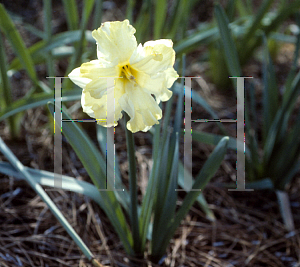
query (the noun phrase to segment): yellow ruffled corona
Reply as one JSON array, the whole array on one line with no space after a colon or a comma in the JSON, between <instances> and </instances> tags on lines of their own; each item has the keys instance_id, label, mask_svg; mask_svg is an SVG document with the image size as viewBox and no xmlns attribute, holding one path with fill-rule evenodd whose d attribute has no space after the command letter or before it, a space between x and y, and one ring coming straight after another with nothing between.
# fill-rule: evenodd
<instances>
[{"instance_id":1,"label":"yellow ruffled corona","mask_svg":"<svg viewBox=\"0 0 300 267\"><path fill-rule=\"evenodd\" d=\"M146 42L144 45L138 44L134 35L135 31L134 27L130 25L128 19L121 22L117 21L103 23L101 27L91 32L97 43L97 60L93 60L87 63L83 63L80 67L73 70L69 75L70 79L77 85L83 89L81 100L83 111L97 120L98 124L108 127L117 125L117 121L122 117L122 109L131 117L127 124L127 129L132 132L143 131L148 131L154 124L158 124L162 116L162 111L158 105L160 101L168 101L173 94L169 89L178 77L177 73L173 67L175 60L175 53L172 41L165 39ZM107 113L107 93L109 89L107 86L107 77L123 77L115 79L114 88L114 123L110 125L106 123Z\"/></svg>"}]
</instances>

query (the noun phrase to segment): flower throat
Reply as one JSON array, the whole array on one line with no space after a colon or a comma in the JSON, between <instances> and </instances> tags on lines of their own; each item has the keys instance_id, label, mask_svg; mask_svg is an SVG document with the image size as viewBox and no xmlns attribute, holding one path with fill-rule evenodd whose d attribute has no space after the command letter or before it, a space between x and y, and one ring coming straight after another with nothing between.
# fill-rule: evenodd
<instances>
[{"instance_id":1,"label":"flower throat","mask_svg":"<svg viewBox=\"0 0 300 267\"><path fill-rule=\"evenodd\" d=\"M130 81L134 82L135 80L135 78L131 72L131 68L127 65L126 65L122 67L122 71L121 75L122 74L124 73L127 79Z\"/></svg>"}]
</instances>

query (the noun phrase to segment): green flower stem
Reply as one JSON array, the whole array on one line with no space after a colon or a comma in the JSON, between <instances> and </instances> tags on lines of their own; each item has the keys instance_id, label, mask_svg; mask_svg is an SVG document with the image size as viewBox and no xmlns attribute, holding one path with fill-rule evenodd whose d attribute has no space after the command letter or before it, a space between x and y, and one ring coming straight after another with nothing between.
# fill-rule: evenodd
<instances>
[{"instance_id":1,"label":"green flower stem","mask_svg":"<svg viewBox=\"0 0 300 267\"><path fill-rule=\"evenodd\" d=\"M126 132L126 137L127 151L129 163L129 176L130 198L130 223L132 228L133 240L134 240L133 244L133 248L136 255L134 256L140 256L142 253L141 249L141 245L139 231L139 225L137 207L138 207L137 196L137 188L136 167L135 150L133 133L127 129L126 124L127 126L127 123L130 119L127 113L125 111L124 113L125 124Z\"/></svg>"}]
</instances>

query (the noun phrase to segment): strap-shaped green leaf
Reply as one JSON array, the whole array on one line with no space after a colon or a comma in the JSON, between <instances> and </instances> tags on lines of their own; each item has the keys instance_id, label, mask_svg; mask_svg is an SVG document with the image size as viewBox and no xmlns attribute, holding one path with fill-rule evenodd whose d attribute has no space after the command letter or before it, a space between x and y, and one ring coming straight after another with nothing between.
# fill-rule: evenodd
<instances>
[{"instance_id":1,"label":"strap-shaped green leaf","mask_svg":"<svg viewBox=\"0 0 300 267\"><path fill-rule=\"evenodd\" d=\"M265 53L263 69L263 79L264 83L263 98L263 128L264 140L266 139L268 132L273 121L276 115L278 109L279 103L278 95L279 97L279 92L276 81L276 77L274 68L270 54L268 49L266 37L263 35L265 48L264 54Z\"/></svg>"},{"instance_id":2,"label":"strap-shaped green leaf","mask_svg":"<svg viewBox=\"0 0 300 267\"><path fill-rule=\"evenodd\" d=\"M276 13L275 17L272 20L270 24L265 25L259 29L264 32L264 34L268 37L271 32L276 30L286 19L294 13L298 11L299 11L300 5L300 1L290 1L292 2L286 4L279 8L279 9ZM253 51L259 46L262 44L262 38L256 38L252 40L254 41L248 42L250 40L245 40L246 43L248 41L247 46L241 47L243 54L242 52L240 60L241 64L243 64L253 55Z\"/></svg>"},{"instance_id":3,"label":"strap-shaped green leaf","mask_svg":"<svg viewBox=\"0 0 300 267\"><path fill-rule=\"evenodd\" d=\"M175 219L165 228L165 232L160 235L156 242L156 247L151 246L154 250L152 252L153 257L159 260L164 253L168 244L170 240L174 234L177 228L186 215L192 205L200 193L200 191L190 191L186 196L180 208L176 214ZM227 150L228 141L229 137L224 137L215 148L205 163L200 172L197 176L194 184L192 188L195 189L203 189L209 181L213 176L219 167L224 157Z\"/></svg>"},{"instance_id":4,"label":"strap-shaped green leaf","mask_svg":"<svg viewBox=\"0 0 300 267\"><path fill-rule=\"evenodd\" d=\"M10 107L5 108L4 110L0 112L0 121L1 121L7 118L25 110L30 109L44 105L46 105L49 101L53 101L54 99L53 92L52 94L46 93L35 93L29 97L25 97L14 102L13 103ZM64 89L62 97L62 101L70 101L79 100L81 97L82 90L78 90L66 91Z\"/></svg>"},{"instance_id":5,"label":"strap-shaped green leaf","mask_svg":"<svg viewBox=\"0 0 300 267\"><path fill-rule=\"evenodd\" d=\"M0 113L3 107L10 107L10 106L12 102L12 94L10 81L7 74L7 66L6 57L4 49L4 43L2 39L2 34L0 31L0 99ZM14 117L12 117L8 119L9 124L9 128L12 139L13 138L17 136L19 131L18 126L21 123L18 123L20 118Z\"/></svg>"},{"instance_id":6,"label":"strap-shaped green leaf","mask_svg":"<svg viewBox=\"0 0 300 267\"><path fill-rule=\"evenodd\" d=\"M160 181L161 179L165 180L165 185L164 187L165 191L164 196L157 199L157 201L154 216L155 214L152 234L152 251L156 251L160 235L164 234L166 229L166 225L168 225L173 220L176 208L177 194L176 190L178 183L178 174L179 152L179 135L177 132L174 152L175 153L171 154L171 160L170 173L168 177L159 177ZM159 183L161 186L161 181Z\"/></svg>"},{"instance_id":7,"label":"strap-shaped green leaf","mask_svg":"<svg viewBox=\"0 0 300 267\"><path fill-rule=\"evenodd\" d=\"M85 39L85 32L94 4L95 0L91 0L83 2L82 17L80 24L80 37L79 41L75 43L75 51L76 51L72 56L70 60L66 71L65 76L68 76L71 71L79 65L81 64L84 59L82 59L83 51L84 53L84 48L86 44ZM67 88L71 87L72 82L68 79L64 79L62 86L63 88Z\"/></svg>"},{"instance_id":8,"label":"strap-shaped green leaf","mask_svg":"<svg viewBox=\"0 0 300 267\"><path fill-rule=\"evenodd\" d=\"M216 5L215 8L215 13L218 24L218 26L220 33L225 54L225 58L230 75L234 77L239 77L242 73L239 61L239 59L235 44L228 26L229 22L227 17L223 9L220 5Z\"/></svg>"},{"instance_id":9,"label":"strap-shaped green leaf","mask_svg":"<svg viewBox=\"0 0 300 267\"><path fill-rule=\"evenodd\" d=\"M79 16L77 6L77 4L75 0L63 0L64 11L65 11L68 27L68 29L72 31L77 30L78 30L79 22Z\"/></svg>"},{"instance_id":10,"label":"strap-shaped green leaf","mask_svg":"<svg viewBox=\"0 0 300 267\"><path fill-rule=\"evenodd\" d=\"M254 18L252 22L250 27L248 28L247 32L243 38L240 48L243 49L247 46L247 42L251 41L254 35L255 37L256 32L261 26L261 21L269 9L274 0L264 0L262 4L260 5L259 9Z\"/></svg>"},{"instance_id":11,"label":"strap-shaped green leaf","mask_svg":"<svg viewBox=\"0 0 300 267\"><path fill-rule=\"evenodd\" d=\"M218 39L219 37L219 32L217 27L211 28L211 25L205 25L203 28L180 41L175 44L174 49L177 54L185 53L189 52L195 48L202 44L207 44Z\"/></svg>"},{"instance_id":12,"label":"strap-shaped green leaf","mask_svg":"<svg viewBox=\"0 0 300 267\"><path fill-rule=\"evenodd\" d=\"M212 145L216 146L221 140L224 136L220 135L213 134L205 132L193 130L192 136L194 141L202 142L203 143ZM236 138L231 137L227 137L229 138L228 143L228 148L234 150L238 149L240 151L244 152L244 143L238 141L238 147ZM246 148L246 153L249 153L249 151L247 147ZM183 135L183 130L182 133Z\"/></svg>"},{"instance_id":13,"label":"strap-shaped green leaf","mask_svg":"<svg viewBox=\"0 0 300 267\"><path fill-rule=\"evenodd\" d=\"M186 187L188 183L184 183L185 178L190 180L193 179L189 173L184 171L184 167L182 163L180 161L178 164L178 182L179 186L187 192L189 192L191 188ZM216 218L215 218L214 214L210 208L209 208L205 198L204 197L202 191L197 198L197 202L205 213L207 218L212 221L215 221ZM186 177L189 176L191 177Z\"/></svg>"},{"instance_id":14,"label":"strap-shaped green leaf","mask_svg":"<svg viewBox=\"0 0 300 267\"><path fill-rule=\"evenodd\" d=\"M74 178L65 175L61 175L62 181L63 182L59 185L58 189L69 190L78 193L82 194L92 199L102 207L103 202L101 201L101 197L98 189L94 185L84 181L78 180ZM44 186L55 187L54 178L54 174L50 172L36 169L33 169L28 167L24 167L25 169L30 175L34 180L37 183ZM23 175L15 170L12 165L6 162L0 162L0 172L7 175L12 176L17 179L25 180Z\"/></svg>"},{"instance_id":15,"label":"strap-shaped green leaf","mask_svg":"<svg viewBox=\"0 0 300 267\"><path fill-rule=\"evenodd\" d=\"M117 199L114 191L103 191L106 187L106 177L105 173L106 165L102 156L85 132L74 122L64 110L62 110L62 119L66 119L71 120L62 124L62 131L82 163L93 182L98 189L102 189L100 192L102 199L104 210L110 220L122 243L127 253L131 255L133 254L132 246L133 242L132 237L120 204ZM113 190L114 188L111 179L107 179L107 189ZM52 115L54 112L54 104L48 102L48 106Z\"/></svg>"},{"instance_id":16,"label":"strap-shaped green leaf","mask_svg":"<svg viewBox=\"0 0 300 267\"><path fill-rule=\"evenodd\" d=\"M28 48L28 52L29 52L32 59L35 64L44 62L45 61L47 52L51 51L56 48L64 47L64 45L68 44L73 43L80 40L81 36L81 31L79 30L75 30L77 31L71 31L60 33L57 34L52 37L49 43L48 43L44 40L42 40L34 44L30 47ZM19 58L15 58L11 63L9 67L9 69L11 69L18 70L22 68L22 64ZM91 42L95 42L92 36L91 31L86 30L85 33L85 37L87 41Z\"/></svg>"},{"instance_id":17,"label":"strap-shaped green leaf","mask_svg":"<svg viewBox=\"0 0 300 267\"><path fill-rule=\"evenodd\" d=\"M167 1L165 0L156 0L155 3L155 7L154 26L154 39L158 39L162 37L162 31L166 23L167 7Z\"/></svg>"},{"instance_id":18,"label":"strap-shaped green leaf","mask_svg":"<svg viewBox=\"0 0 300 267\"><path fill-rule=\"evenodd\" d=\"M300 70L292 82L289 98L285 101L280 109L277 113L273 121L267 136L264 146L264 154L263 158L265 163L269 162L269 160L271 156L274 149L274 146L276 142L281 135L280 133L284 133L284 127L286 124L282 121L286 121L289 116L291 109L295 104L295 101L300 91Z\"/></svg>"},{"instance_id":19,"label":"strap-shaped green leaf","mask_svg":"<svg viewBox=\"0 0 300 267\"><path fill-rule=\"evenodd\" d=\"M36 72L30 55L26 47L24 42L21 37L16 27L11 19L7 13L3 5L1 3L0 6L0 27L11 44L13 48L16 55L17 55L32 81L37 85L38 83Z\"/></svg>"},{"instance_id":20,"label":"strap-shaped green leaf","mask_svg":"<svg viewBox=\"0 0 300 267\"><path fill-rule=\"evenodd\" d=\"M16 157L6 145L0 137L0 151L4 154L11 164L19 173L28 183L32 188L41 198L47 205L53 214L62 225L84 254L89 260L93 259L94 257L90 250L88 248L72 227L68 222L52 200L46 193L41 186L31 175L28 171L24 166Z\"/></svg>"}]
</instances>

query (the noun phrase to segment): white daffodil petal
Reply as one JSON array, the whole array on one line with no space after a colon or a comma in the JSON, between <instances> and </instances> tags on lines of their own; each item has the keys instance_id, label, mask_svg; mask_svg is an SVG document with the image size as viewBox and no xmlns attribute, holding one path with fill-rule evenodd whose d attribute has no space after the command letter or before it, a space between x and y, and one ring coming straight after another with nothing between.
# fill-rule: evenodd
<instances>
[{"instance_id":1,"label":"white daffodil petal","mask_svg":"<svg viewBox=\"0 0 300 267\"><path fill-rule=\"evenodd\" d=\"M131 67L139 71L145 72L150 75L154 75L171 67L173 67L175 60L175 52L173 48L169 47L164 44L158 43L152 47L153 46L148 46L144 47L143 51L138 52L134 52L130 59L130 63ZM152 43L156 43L154 40Z\"/></svg>"},{"instance_id":2,"label":"white daffodil petal","mask_svg":"<svg viewBox=\"0 0 300 267\"><path fill-rule=\"evenodd\" d=\"M135 75L136 81L141 87L145 89L150 93L155 95L156 99L159 99L159 103L161 101L165 101L169 100L172 95L172 92L167 88L170 88L178 77L177 73L173 68L169 68L163 72L158 73L156 76L151 76L143 72L137 72Z\"/></svg>"},{"instance_id":3,"label":"white daffodil petal","mask_svg":"<svg viewBox=\"0 0 300 267\"><path fill-rule=\"evenodd\" d=\"M85 63L83 63L80 68L80 73L81 77L92 79L92 80L100 78L112 77L116 77L119 75L118 71L118 67L116 66L109 67L101 62L97 60L95 60Z\"/></svg>"},{"instance_id":4,"label":"white daffodil petal","mask_svg":"<svg viewBox=\"0 0 300 267\"><path fill-rule=\"evenodd\" d=\"M78 86L84 89L85 88L87 84L91 82L91 79L87 78L84 78L80 76L80 66L79 68L75 68L68 76L72 81L73 82Z\"/></svg>"},{"instance_id":5,"label":"white daffodil petal","mask_svg":"<svg viewBox=\"0 0 300 267\"><path fill-rule=\"evenodd\" d=\"M101 27L91 33L97 42L97 51L98 59L103 58L108 61L113 62L117 57L120 64L126 64L133 52L137 46L136 39L134 35L135 31L134 27L130 25L128 20L121 21L109 22L104 23Z\"/></svg>"},{"instance_id":6,"label":"white daffodil petal","mask_svg":"<svg viewBox=\"0 0 300 267\"><path fill-rule=\"evenodd\" d=\"M169 88L173 85L173 83L177 80L179 76L177 72L173 69L175 68L168 68L168 69L164 71L164 72L166 76L166 87Z\"/></svg>"},{"instance_id":7,"label":"white daffodil petal","mask_svg":"<svg viewBox=\"0 0 300 267\"><path fill-rule=\"evenodd\" d=\"M173 44L172 40L168 39L159 39L161 40L149 41L148 41L144 43L144 47L150 46L154 47L155 45L162 44L168 47L173 47Z\"/></svg>"},{"instance_id":8,"label":"white daffodil petal","mask_svg":"<svg viewBox=\"0 0 300 267\"><path fill-rule=\"evenodd\" d=\"M91 82L86 85L85 90L86 91L88 91L93 98L95 98L99 99L100 98L107 93L107 79L103 78L99 78L99 79L92 80Z\"/></svg>"},{"instance_id":9,"label":"white daffodil petal","mask_svg":"<svg viewBox=\"0 0 300 267\"><path fill-rule=\"evenodd\" d=\"M84 84L83 88L87 91L89 91L91 96L98 99L102 97L106 93L107 83L107 77L118 77L120 73L118 66L111 67L111 64L97 60L94 60L83 64L82 63L81 67L74 70L69 74L78 75L78 73L83 80L89 83ZM77 78L77 80L82 81L82 80Z\"/></svg>"},{"instance_id":10,"label":"white daffodil petal","mask_svg":"<svg viewBox=\"0 0 300 267\"><path fill-rule=\"evenodd\" d=\"M161 101L166 101L170 99L172 95L172 91L168 90L168 88L170 88L177 79L178 77L178 75L174 68L170 68L166 70L165 69L164 74L165 78L161 88L161 90L159 94L155 94L155 91L154 93L156 97L156 99L158 103Z\"/></svg>"},{"instance_id":11,"label":"white daffodil petal","mask_svg":"<svg viewBox=\"0 0 300 267\"><path fill-rule=\"evenodd\" d=\"M150 129L153 125L159 123L158 121L162 116L162 112L152 96L141 88L132 86L126 86L126 93L120 98L119 102L123 110L128 113L131 119L128 121L127 126L128 130L132 131L133 133L139 131L146 131Z\"/></svg>"},{"instance_id":12,"label":"white daffodil petal","mask_svg":"<svg viewBox=\"0 0 300 267\"><path fill-rule=\"evenodd\" d=\"M81 104L84 112L88 114L90 117L95 118L95 115L93 110L92 107L94 103L95 99L90 96L89 92L87 92L83 90L81 98Z\"/></svg>"},{"instance_id":13,"label":"white daffodil petal","mask_svg":"<svg viewBox=\"0 0 300 267\"><path fill-rule=\"evenodd\" d=\"M83 109L83 111L89 115L91 117L95 118L97 121L97 123L103 126L108 127L115 126L118 124L118 120L123 117L121 111L123 110L119 104L119 99L123 94L121 91L115 88L114 93L115 100L114 103L114 125L110 124L108 126L106 122L107 114L107 104L112 105L112 103L107 103L107 95L104 95L101 99L97 99L91 96L89 92L85 91L83 91L81 102Z\"/></svg>"}]
</instances>

